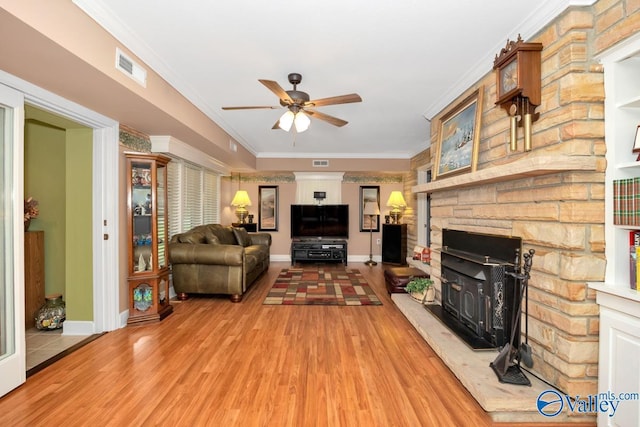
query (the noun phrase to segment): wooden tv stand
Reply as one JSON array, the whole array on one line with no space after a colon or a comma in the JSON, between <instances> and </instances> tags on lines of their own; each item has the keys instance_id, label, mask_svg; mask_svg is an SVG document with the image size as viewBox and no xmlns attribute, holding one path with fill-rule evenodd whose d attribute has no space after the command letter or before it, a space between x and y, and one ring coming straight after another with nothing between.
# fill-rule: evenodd
<instances>
[{"instance_id":1,"label":"wooden tv stand","mask_svg":"<svg viewBox=\"0 0 640 427\"><path fill-rule=\"evenodd\" d=\"M292 265L299 261L341 261L346 267L347 263L347 241L340 239L293 239L291 246L291 263Z\"/></svg>"}]
</instances>

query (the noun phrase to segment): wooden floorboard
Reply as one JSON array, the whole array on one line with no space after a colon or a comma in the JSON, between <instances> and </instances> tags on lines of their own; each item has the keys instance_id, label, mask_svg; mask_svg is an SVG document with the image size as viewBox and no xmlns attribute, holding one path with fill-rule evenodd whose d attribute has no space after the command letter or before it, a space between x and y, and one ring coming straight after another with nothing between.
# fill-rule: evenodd
<instances>
[{"instance_id":1,"label":"wooden floorboard","mask_svg":"<svg viewBox=\"0 0 640 427\"><path fill-rule=\"evenodd\" d=\"M10 426L66 425L136 426L141 425L200 426L491 426L491 420L394 305L385 290L381 266L371 267L352 262L349 267L359 269L382 301L383 306L270 306L261 304L281 268L286 268L288 263L273 263L268 272L260 278L240 303L234 304L225 297L194 298L174 304L174 313L159 323L127 327L104 335L33 375L22 386L0 399L0 424Z\"/></svg>"}]
</instances>

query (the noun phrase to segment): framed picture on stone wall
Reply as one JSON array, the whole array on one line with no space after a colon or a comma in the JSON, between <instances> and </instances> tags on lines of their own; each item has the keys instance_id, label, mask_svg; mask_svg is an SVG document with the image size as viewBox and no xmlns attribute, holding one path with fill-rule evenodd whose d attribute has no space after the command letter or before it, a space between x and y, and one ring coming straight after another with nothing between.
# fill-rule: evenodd
<instances>
[{"instance_id":1,"label":"framed picture on stone wall","mask_svg":"<svg viewBox=\"0 0 640 427\"><path fill-rule=\"evenodd\" d=\"M469 171L475 171L477 163L480 128L480 122L482 111L483 86L445 113L440 120L436 158L437 162L434 169L433 178L437 179L449 175Z\"/></svg>"}]
</instances>

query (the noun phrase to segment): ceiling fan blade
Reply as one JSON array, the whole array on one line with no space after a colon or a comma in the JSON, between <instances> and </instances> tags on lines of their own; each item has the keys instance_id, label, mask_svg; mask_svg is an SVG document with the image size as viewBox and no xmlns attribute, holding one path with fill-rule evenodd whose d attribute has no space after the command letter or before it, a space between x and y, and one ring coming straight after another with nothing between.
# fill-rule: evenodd
<instances>
[{"instance_id":1,"label":"ceiling fan blade","mask_svg":"<svg viewBox=\"0 0 640 427\"><path fill-rule=\"evenodd\" d=\"M281 100L289 104L293 104L293 101L287 93L277 82L269 80L259 79L259 81L276 95Z\"/></svg>"},{"instance_id":2,"label":"ceiling fan blade","mask_svg":"<svg viewBox=\"0 0 640 427\"><path fill-rule=\"evenodd\" d=\"M271 129L274 130L280 129L279 124L280 124L280 120L278 119L275 123Z\"/></svg>"},{"instance_id":3,"label":"ceiling fan blade","mask_svg":"<svg viewBox=\"0 0 640 427\"><path fill-rule=\"evenodd\" d=\"M313 106L317 107L322 106L340 104L362 102L361 98L358 94L352 93L354 94L350 94L313 100L306 102L305 105Z\"/></svg>"},{"instance_id":4,"label":"ceiling fan blade","mask_svg":"<svg viewBox=\"0 0 640 427\"><path fill-rule=\"evenodd\" d=\"M305 109L303 111L313 117L327 122L331 124L336 126L341 127L349 123L344 120L317 111Z\"/></svg>"},{"instance_id":5,"label":"ceiling fan blade","mask_svg":"<svg viewBox=\"0 0 640 427\"><path fill-rule=\"evenodd\" d=\"M222 107L223 110L236 110L255 109L278 109L282 107L272 106L238 106L236 107Z\"/></svg>"}]
</instances>

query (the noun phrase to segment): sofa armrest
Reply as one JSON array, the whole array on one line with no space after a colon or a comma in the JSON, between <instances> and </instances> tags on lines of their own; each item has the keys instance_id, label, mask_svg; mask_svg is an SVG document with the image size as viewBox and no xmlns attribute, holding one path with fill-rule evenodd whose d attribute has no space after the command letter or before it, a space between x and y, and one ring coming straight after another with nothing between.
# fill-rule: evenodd
<instances>
[{"instance_id":1,"label":"sofa armrest","mask_svg":"<svg viewBox=\"0 0 640 427\"><path fill-rule=\"evenodd\" d=\"M261 245L271 246L272 238L270 233L256 232L252 232L254 233L249 233L251 240L252 244Z\"/></svg>"},{"instance_id":2,"label":"sofa armrest","mask_svg":"<svg viewBox=\"0 0 640 427\"><path fill-rule=\"evenodd\" d=\"M172 243L169 246L169 259L172 264L208 264L212 265L243 266L244 248L238 245L208 244Z\"/></svg>"}]
</instances>

